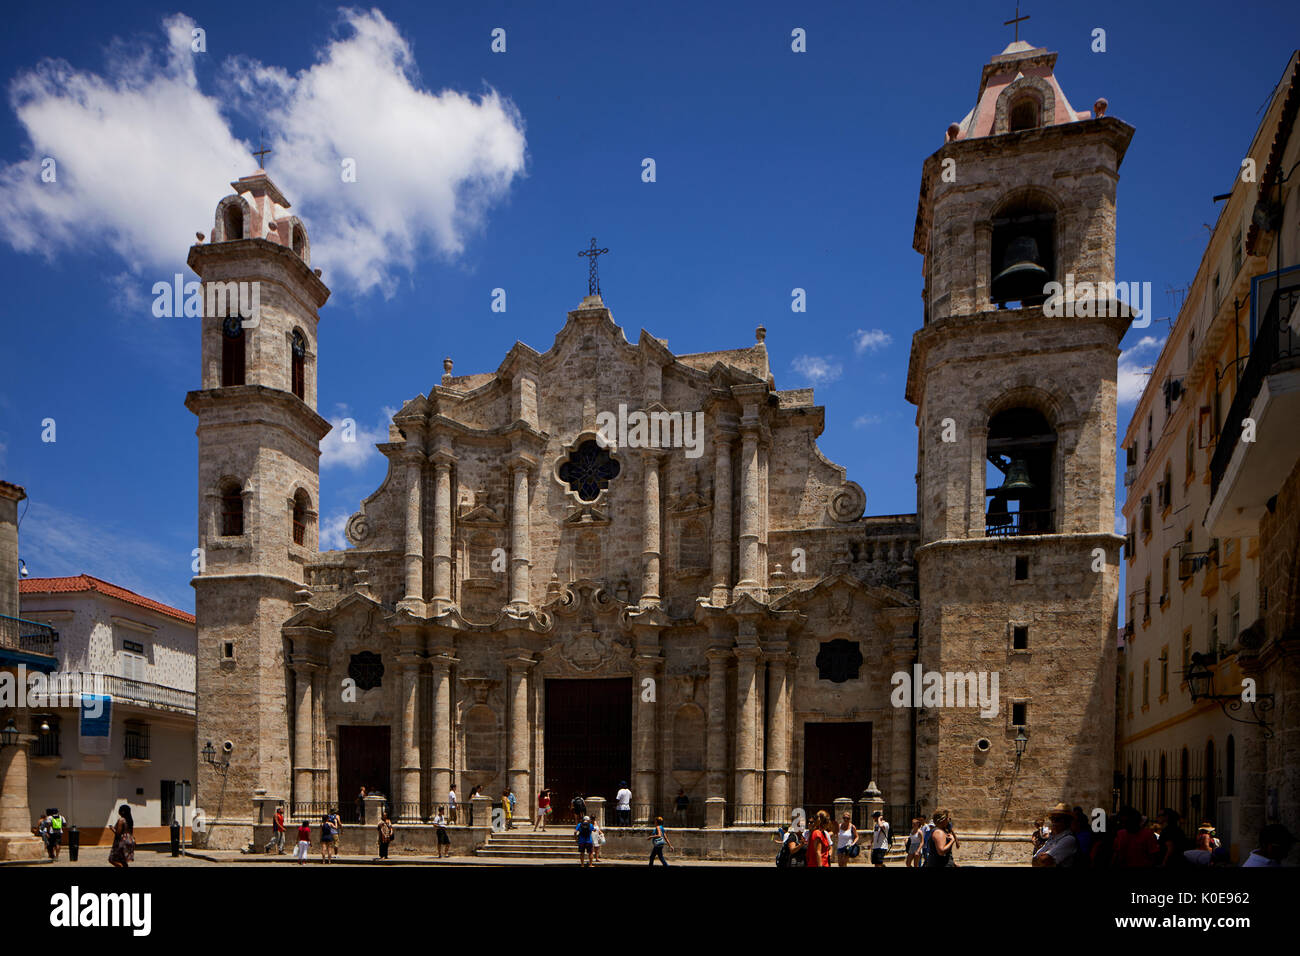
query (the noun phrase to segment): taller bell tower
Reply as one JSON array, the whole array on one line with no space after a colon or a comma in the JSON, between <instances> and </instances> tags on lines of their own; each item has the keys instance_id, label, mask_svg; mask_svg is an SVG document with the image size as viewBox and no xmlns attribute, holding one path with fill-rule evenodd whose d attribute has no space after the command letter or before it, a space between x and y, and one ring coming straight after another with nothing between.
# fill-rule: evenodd
<instances>
[{"instance_id":1,"label":"taller bell tower","mask_svg":"<svg viewBox=\"0 0 1300 956\"><path fill-rule=\"evenodd\" d=\"M906 396L916 406L919 431L918 511L922 543L915 553L921 609L918 653L923 670L943 675L947 692L971 678L997 688L996 714L952 698L927 701L918 718L917 799L952 812L964 844L979 859L1002 846L993 837L1037 817L1058 801L1110 810L1120 535L1114 534L1117 347L1130 322L1110 296L1059 310L1048 299L1052 281L1083 291L1086 283L1113 282L1117 173L1134 129L1105 113L1104 99L1090 112L1074 110L1053 73L1057 55L1018 40L983 67L975 108L948 128L944 145L924 162L913 246L924 258L924 325L913 337Z\"/></svg>"},{"instance_id":2,"label":"taller bell tower","mask_svg":"<svg viewBox=\"0 0 1300 956\"><path fill-rule=\"evenodd\" d=\"M201 331L202 387L186 395L186 406L198 417L198 536L202 563L195 578L197 630L197 747L200 753L211 742L216 756L199 762L196 801L206 816L207 845L217 849L244 846L252 838L254 788L287 798L290 794L290 672L281 626L292 614L297 592L305 586L303 566L318 553L317 524L319 443L331 426L316 411L317 314L330 292L310 266L309 238L301 221L288 213L289 202L262 169L231 184L235 192L219 202L210 241L191 246L187 263L201 278L204 303ZM295 669L311 662L292 661Z\"/></svg>"}]
</instances>

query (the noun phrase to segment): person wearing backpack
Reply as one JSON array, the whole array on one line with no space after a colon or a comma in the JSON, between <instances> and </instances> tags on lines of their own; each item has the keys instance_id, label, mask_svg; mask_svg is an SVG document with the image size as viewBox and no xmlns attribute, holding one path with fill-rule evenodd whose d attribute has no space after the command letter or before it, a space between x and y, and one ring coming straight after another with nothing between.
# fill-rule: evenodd
<instances>
[{"instance_id":1,"label":"person wearing backpack","mask_svg":"<svg viewBox=\"0 0 1300 956\"><path fill-rule=\"evenodd\" d=\"M60 855L64 832L66 827L66 821L58 809L54 808L51 812L49 823L50 828L49 847L50 858L57 861Z\"/></svg>"},{"instance_id":2,"label":"person wearing backpack","mask_svg":"<svg viewBox=\"0 0 1300 956\"><path fill-rule=\"evenodd\" d=\"M884 819L881 810L873 811L873 834L871 858L872 865L876 867L883 867L885 863L885 857L888 850L893 845L893 835L889 823Z\"/></svg>"},{"instance_id":3,"label":"person wearing backpack","mask_svg":"<svg viewBox=\"0 0 1300 956\"><path fill-rule=\"evenodd\" d=\"M579 852L581 866L591 865L593 858L594 824L589 816L582 816L574 828Z\"/></svg>"},{"instance_id":4,"label":"person wearing backpack","mask_svg":"<svg viewBox=\"0 0 1300 956\"><path fill-rule=\"evenodd\" d=\"M571 801L571 809L574 815L575 823L582 823L586 814L585 798L579 793L575 793Z\"/></svg>"},{"instance_id":5,"label":"person wearing backpack","mask_svg":"<svg viewBox=\"0 0 1300 956\"><path fill-rule=\"evenodd\" d=\"M924 867L942 867L954 865L952 861L952 854L958 843L953 832L948 811L940 810L934 814L933 821L934 825L928 838L930 848Z\"/></svg>"}]
</instances>

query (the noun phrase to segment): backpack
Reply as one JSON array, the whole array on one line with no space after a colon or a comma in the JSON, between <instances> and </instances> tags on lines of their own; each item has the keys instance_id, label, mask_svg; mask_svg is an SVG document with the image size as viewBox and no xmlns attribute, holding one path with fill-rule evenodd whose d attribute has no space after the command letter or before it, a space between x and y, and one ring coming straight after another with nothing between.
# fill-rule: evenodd
<instances>
[{"instance_id":1,"label":"backpack","mask_svg":"<svg viewBox=\"0 0 1300 956\"><path fill-rule=\"evenodd\" d=\"M578 831L583 843L584 842L589 842L591 839L592 828L590 823L584 821L579 826Z\"/></svg>"}]
</instances>

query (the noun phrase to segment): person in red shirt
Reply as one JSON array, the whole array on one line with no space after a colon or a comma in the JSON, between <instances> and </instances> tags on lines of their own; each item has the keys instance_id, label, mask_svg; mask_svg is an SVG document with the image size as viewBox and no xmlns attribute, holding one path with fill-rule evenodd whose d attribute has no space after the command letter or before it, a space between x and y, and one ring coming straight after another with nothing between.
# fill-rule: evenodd
<instances>
[{"instance_id":1,"label":"person in red shirt","mask_svg":"<svg viewBox=\"0 0 1300 956\"><path fill-rule=\"evenodd\" d=\"M278 854L283 856L286 830L283 810L283 806L278 806L275 812L273 820L273 834L271 839L264 848L264 852L269 854L274 846Z\"/></svg>"},{"instance_id":2,"label":"person in red shirt","mask_svg":"<svg viewBox=\"0 0 1300 956\"><path fill-rule=\"evenodd\" d=\"M828 832L830 825L830 816L824 811L818 811L814 824L808 835L806 853L806 867L829 867L831 840Z\"/></svg>"},{"instance_id":3,"label":"person in red shirt","mask_svg":"<svg viewBox=\"0 0 1300 956\"><path fill-rule=\"evenodd\" d=\"M299 865L303 864L306 860L310 847L310 827L307 822L302 821L298 829L298 841L296 851L296 860Z\"/></svg>"},{"instance_id":4,"label":"person in red shirt","mask_svg":"<svg viewBox=\"0 0 1300 956\"><path fill-rule=\"evenodd\" d=\"M1121 828L1115 837L1111 866L1116 867L1154 867L1160 850L1158 841L1153 831L1142 823L1141 818L1135 808L1127 807L1120 811L1120 822Z\"/></svg>"}]
</instances>

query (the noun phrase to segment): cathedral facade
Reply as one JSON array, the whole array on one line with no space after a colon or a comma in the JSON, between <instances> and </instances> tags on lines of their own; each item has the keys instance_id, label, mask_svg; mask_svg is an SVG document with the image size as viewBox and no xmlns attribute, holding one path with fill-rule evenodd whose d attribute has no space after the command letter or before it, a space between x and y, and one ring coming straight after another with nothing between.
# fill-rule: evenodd
<instances>
[{"instance_id":1,"label":"cathedral facade","mask_svg":"<svg viewBox=\"0 0 1300 956\"><path fill-rule=\"evenodd\" d=\"M317 321L329 293L311 262L306 229L263 170L238 181L219 206L211 239L191 247L189 262L207 289L256 283L256 317L204 313L201 386L185 400L198 419L201 571L194 579L198 625L198 747L216 753L200 765L197 789L211 847L247 845L258 791L287 799L299 810L350 805L360 786L385 793L401 821L427 821L451 789L517 794L517 817L530 818L539 789L609 798L627 781L636 822L670 811L680 789L691 798L691 826L755 826L860 797L873 780L890 805L950 808L964 838L996 845L1057 800L1110 808L1113 740L1114 646L1119 536L1114 534L1115 361L1128 318L1049 317L1039 293L1049 279L1113 280L1115 185L1131 127L1069 106L1052 73L1056 55L1018 42L984 68L977 105L924 166L914 243L925 264L924 317L913 341L906 396L918 407L918 513L864 517L865 492L816 448L825 418L810 389L777 389L761 327L749 346L681 355L646 331L630 341L593 287L543 351L516 342L495 370L460 376L447 359L440 380L401 406L382 445L389 473L346 524L349 549L321 552L316 521L319 443L331 426L317 414ZM951 693L994 687L993 709Z\"/></svg>"}]
</instances>

